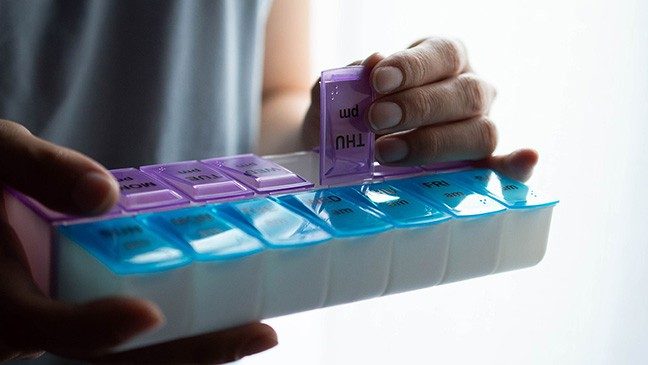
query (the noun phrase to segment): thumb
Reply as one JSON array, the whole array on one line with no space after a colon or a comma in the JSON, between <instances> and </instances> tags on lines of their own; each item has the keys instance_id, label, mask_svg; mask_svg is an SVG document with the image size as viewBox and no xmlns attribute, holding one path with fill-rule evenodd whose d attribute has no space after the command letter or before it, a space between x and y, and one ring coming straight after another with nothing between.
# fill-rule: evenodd
<instances>
[{"instance_id":1,"label":"thumb","mask_svg":"<svg viewBox=\"0 0 648 365\"><path fill-rule=\"evenodd\" d=\"M118 185L110 173L97 162L77 152L51 143L34 136L24 127L16 123L0 119L0 185L4 184L34 198L53 210L71 214L95 214L104 212L115 204L119 195Z\"/></svg>"}]
</instances>

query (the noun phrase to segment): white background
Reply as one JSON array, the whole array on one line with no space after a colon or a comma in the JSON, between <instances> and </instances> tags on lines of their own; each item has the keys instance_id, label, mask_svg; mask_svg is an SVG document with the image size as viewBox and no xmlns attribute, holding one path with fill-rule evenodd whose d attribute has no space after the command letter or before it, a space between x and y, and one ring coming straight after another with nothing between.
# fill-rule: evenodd
<instances>
[{"instance_id":1,"label":"white background","mask_svg":"<svg viewBox=\"0 0 648 365\"><path fill-rule=\"evenodd\" d=\"M547 254L540 264L532 268L374 300L284 317L268 321L279 332L280 346L266 353L242 361L246 364L450 363L633 364L648 362L648 28L648 1L576 1L556 0L534 1L375 1L313 0L313 70L338 67L377 51L389 54L426 35L448 35L460 38L467 44L475 70L498 87L499 95L491 115L500 127L500 153L524 146L534 147L541 152L541 160L531 184L556 193L562 201L555 211Z\"/></svg>"}]
</instances>

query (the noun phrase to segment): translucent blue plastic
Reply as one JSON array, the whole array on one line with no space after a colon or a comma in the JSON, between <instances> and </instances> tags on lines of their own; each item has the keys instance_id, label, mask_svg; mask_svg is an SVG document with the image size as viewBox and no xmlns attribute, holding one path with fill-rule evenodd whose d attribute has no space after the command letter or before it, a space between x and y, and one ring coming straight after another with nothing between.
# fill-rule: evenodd
<instances>
[{"instance_id":1,"label":"translucent blue plastic","mask_svg":"<svg viewBox=\"0 0 648 365\"><path fill-rule=\"evenodd\" d=\"M438 205L452 214L458 217L473 217L487 215L497 213L506 210L506 207L490 197L480 194L465 187L449 177L447 173L392 181L391 183L398 188L402 190L412 191L430 203Z\"/></svg>"},{"instance_id":2,"label":"translucent blue plastic","mask_svg":"<svg viewBox=\"0 0 648 365\"><path fill-rule=\"evenodd\" d=\"M307 219L297 214L286 207L269 198L258 198L249 200L222 204L212 208L218 213L224 213L229 215L239 223L241 227L260 239L269 246L278 248L308 246L326 241L331 239L331 235L321 228Z\"/></svg>"},{"instance_id":3,"label":"translucent blue plastic","mask_svg":"<svg viewBox=\"0 0 648 365\"><path fill-rule=\"evenodd\" d=\"M510 208L517 209L533 207L549 206L557 204L558 200L545 196L530 188L526 185L520 182L500 175L491 170L485 169L476 169L449 174L448 177L465 184L469 187L475 190L486 194L494 198Z\"/></svg>"},{"instance_id":4,"label":"translucent blue plastic","mask_svg":"<svg viewBox=\"0 0 648 365\"><path fill-rule=\"evenodd\" d=\"M355 197L359 203L368 205L382 214L397 227L411 227L442 222L452 218L450 215L423 201L411 194L400 190L388 183L378 183L374 184L369 184L353 187Z\"/></svg>"},{"instance_id":5,"label":"translucent blue plastic","mask_svg":"<svg viewBox=\"0 0 648 365\"><path fill-rule=\"evenodd\" d=\"M359 204L357 199L353 199L354 191L350 188L338 188L313 191L281 196L279 200L297 209L300 213L315 219L335 236L343 237L348 236L366 235L386 231L394 226L388 221L381 219L378 215Z\"/></svg>"},{"instance_id":6,"label":"translucent blue plastic","mask_svg":"<svg viewBox=\"0 0 648 365\"><path fill-rule=\"evenodd\" d=\"M142 274L161 271L174 268L188 264L192 260L176 244L146 228L142 223L131 217L60 227L61 233L84 248L112 271L120 275L131 274Z\"/></svg>"},{"instance_id":7,"label":"translucent blue plastic","mask_svg":"<svg viewBox=\"0 0 648 365\"><path fill-rule=\"evenodd\" d=\"M263 250L263 245L259 240L243 231L214 212L206 207L198 207L144 215L139 217L147 225L179 241L190 250L190 254L197 260L201 261L234 259L253 254Z\"/></svg>"}]
</instances>

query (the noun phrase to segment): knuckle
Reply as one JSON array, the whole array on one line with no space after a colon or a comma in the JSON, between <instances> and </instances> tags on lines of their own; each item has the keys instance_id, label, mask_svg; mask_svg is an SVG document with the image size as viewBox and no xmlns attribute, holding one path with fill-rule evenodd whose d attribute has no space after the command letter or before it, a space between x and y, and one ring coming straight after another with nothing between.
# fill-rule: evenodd
<instances>
[{"instance_id":1,"label":"knuckle","mask_svg":"<svg viewBox=\"0 0 648 365\"><path fill-rule=\"evenodd\" d=\"M445 38L438 38L435 42L441 56L441 62L454 74L459 74L462 70L464 66L465 62L464 56L463 45L458 41L453 39Z\"/></svg>"},{"instance_id":2,"label":"knuckle","mask_svg":"<svg viewBox=\"0 0 648 365\"><path fill-rule=\"evenodd\" d=\"M464 74L457 78L460 91L463 98L464 104L468 112L472 115L483 113L488 108L490 99L489 96L488 85L474 74Z\"/></svg>"},{"instance_id":3,"label":"knuckle","mask_svg":"<svg viewBox=\"0 0 648 365\"><path fill-rule=\"evenodd\" d=\"M402 52L395 55L394 60L394 66L401 69L403 76L403 85L414 85L418 80L422 80L426 71L426 61L428 57L424 51L415 47L407 52Z\"/></svg>"},{"instance_id":4,"label":"knuckle","mask_svg":"<svg viewBox=\"0 0 648 365\"><path fill-rule=\"evenodd\" d=\"M8 120L0 119L0 137L2 137L10 139L17 136L26 134L28 135L32 133L25 127L21 124Z\"/></svg>"},{"instance_id":5,"label":"knuckle","mask_svg":"<svg viewBox=\"0 0 648 365\"><path fill-rule=\"evenodd\" d=\"M421 125L426 120L430 119L434 111L433 110L432 105L438 104L435 96L420 87L414 91L414 97L408 98L408 102L404 108L404 119L408 125Z\"/></svg>"},{"instance_id":6,"label":"knuckle","mask_svg":"<svg viewBox=\"0 0 648 365\"><path fill-rule=\"evenodd\" d=\"M441 155L443 150L443 141L441 137L434 128L427 128L420 136L419 138L415 138L411 141L412 147L412 151L411 156L416 156L415 160L418 163L426 163L433 160Z\"/></svg>"},{"instance_id":7,"label":"knuckle","mask_svg":"<svg viewBox=\"0 0 648 365\"><path fill-rule=\"evenodd\" d=\"M489 155L493 153L497 147L498 137L497 128L495 123L488 118L480 118L477 123L478 129L478 135L480 138L481 148L485 155Z\"/></svg>"}]
</instances>

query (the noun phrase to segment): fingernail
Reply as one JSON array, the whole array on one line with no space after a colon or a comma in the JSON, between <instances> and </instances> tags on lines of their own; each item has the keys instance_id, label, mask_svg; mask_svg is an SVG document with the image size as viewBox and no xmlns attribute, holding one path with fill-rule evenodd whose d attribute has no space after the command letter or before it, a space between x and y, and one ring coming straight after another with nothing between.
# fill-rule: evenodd
<instances>
[{"instance_id":1,"label":"fingernail","mask_svg":"<svg viewBox=\"0 0 648 365\"><path fill-rule=\"evenodd\" d=\"M267 336L262 336L254 338L243 345L239 353L240 357L250 356L251 355L265 351L276 346L278 343L277 339Z\"/></svg>"},{"instance_id":2,"label":"fingernail","mask_svg":"<svg viewBox=\"0 0 648 365\"><path fill-rule=\"evenodd\" d=\"M373 79L373 85L375 90L382 94L388 93L392 91L401 85L403 81L403 75L400 69L390 66L383 66L385 67L380 67L374 72Z\"/></svg>"},{"instance_id":3,"label":"fingernail","mask_svg":"<svg viewBox=\"0 0 648 365\"><path fill-rule=\"evenodd\" d=\"M369 113L370 124L375 131L377 131L393 127L400 123L402 116L402 110L397 103L390 102L381 102L373 104L370 108Z\"/></svg>"},{"instance_id":4,"label":"fingernail","mask_svg":"<svg viewBox=\"0 0 648 365\"><path fill-rule=\"evenodd\" d=\"M409 148L406 142L399 138L386 138L378 141L376 148L376 157L379 162L386 163L396 162L402 160L407 156L409 152Z\"/></svg>"},{"instance_id":5,"label":"fingernail","mask_svg":"<svg viewBox=\"0 0 648 365\"><path fill-rule=\"evenodd\" d=\"M110 208L110 204L112 203L111 190L118 189L116 181L109 176L98 172L90 172L79 179L72 191L72 200L82 212L93 213L100 213Z\"/></svg>"}]
</instances>

